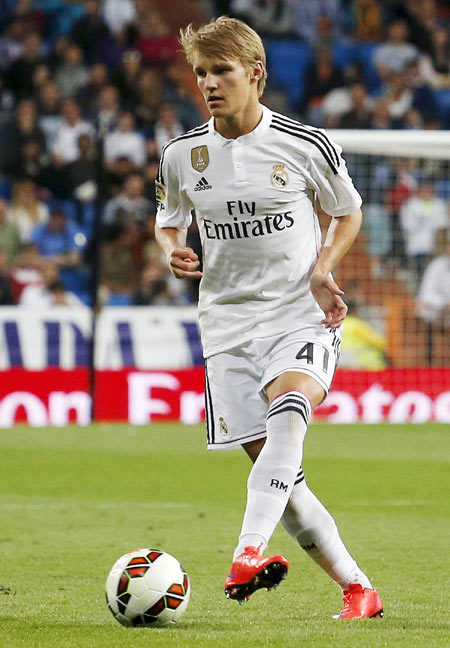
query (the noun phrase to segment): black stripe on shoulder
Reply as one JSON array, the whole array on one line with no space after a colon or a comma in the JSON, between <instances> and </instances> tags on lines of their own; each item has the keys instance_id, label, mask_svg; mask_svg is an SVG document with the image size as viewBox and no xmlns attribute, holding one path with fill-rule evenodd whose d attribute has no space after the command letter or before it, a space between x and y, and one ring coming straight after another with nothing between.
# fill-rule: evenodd
<instances>
[{"instance_id":1,"label":"black stripe on shoulder","mask_svg":"<svg viewBox=\"0 0 450 648\"><path fill-rule=\"evenodd\" d=\"M295 131L291 127L283 126L277 124L271 123L270 128L283 132L293 136L307 141L317 147L332 170L334 175L338 175L338 171L334 163L325 149L317 140L308 135Z\"/></svg>"},{"instance_id":2,"label":"black stripe on shoulder","mask_svg":"<svg viewBox=\"0 0 450 648\"><path fill-rule=\"evenodd\" d=\"M164 158L165 153L168 147L174 143L184 139L188 139L201 136L207 134L209 129L208 121L200 126L190 130L183 134L168 141L163 147L160 160L158 171L157 180L164 184L164 181L162 173L162 169Z\"/></svg>"},{"instance_id":3,"label":"black stripe on shoulder","mask_svg":"<svg viewBox=\"0 0 450 648\"><path fill-rule=\"evenodd\" d=\"M317 138L323 143L331 157L334 159L338 168L340 164L340 157L328 136L323 132L311 126L307 125L278 113L273 113L273 118L277 120L277 123L286 125Z\"/></svg>"}]
</instances>

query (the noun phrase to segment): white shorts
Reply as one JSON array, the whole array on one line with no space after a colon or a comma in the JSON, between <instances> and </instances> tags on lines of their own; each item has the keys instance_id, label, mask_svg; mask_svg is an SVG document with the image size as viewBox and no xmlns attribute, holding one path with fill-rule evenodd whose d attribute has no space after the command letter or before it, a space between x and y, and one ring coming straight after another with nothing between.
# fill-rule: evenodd
<instances>
[{"instance_id":1,"label":"white shorts","mask_svg":"<svg viewBox=\"0 0 450 648\"><path fill-rule=\"evenodd\" d=\"M311 375L328 394L338 361L341 338L341 329L328 329L316 326L270 337L255 339L236 348L210 357L205 361L205 388L207 436L208 449L230 449L239 447L243 444L266 436L265 422L268 404L264 388L267 384L278 376L288 371L295 371Z\"/></svg>"}]
</instances>

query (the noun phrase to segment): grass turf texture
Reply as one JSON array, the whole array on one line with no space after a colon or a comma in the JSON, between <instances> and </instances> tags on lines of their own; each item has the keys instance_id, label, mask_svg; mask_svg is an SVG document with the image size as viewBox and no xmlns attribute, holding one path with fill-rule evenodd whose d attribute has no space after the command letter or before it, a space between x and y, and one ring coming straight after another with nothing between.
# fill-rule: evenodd
<instances>
[{"instance_id":1,"label":"grass turf texture","mask_svg":"<svg viewBox=\"0 0 450 648\"><path fill-rule=\"evenodd\" d=\"M340 591L280 527L271 541L272 552L282 552L292 561L288 579L274 592L257 591L243 607L224 598L223 586L243 514L246 478L250 465L242 452L206 453L203 428L155 424L146 428L98 425L86 428L30 429L22 427L0 431L1 474L0 479L0 634L3 647L28 646L34 648L147 646L158 647L249 647L412 646L448 646L450 631L445 603L448 587L445 565L448 557L448 484L449 430L445 425L377 426L311 426L306 443L305 471L310 485L335 516L348 547L373 580L385 602L385 619L338 623L329 617L341 608ZM121 627L106 608L103 585L111 565L122 553L143 546L164 549L179 558L191 576L192 594L187 612L177 626L160 629L129 629Z\"/></svg>"}]
</instances>

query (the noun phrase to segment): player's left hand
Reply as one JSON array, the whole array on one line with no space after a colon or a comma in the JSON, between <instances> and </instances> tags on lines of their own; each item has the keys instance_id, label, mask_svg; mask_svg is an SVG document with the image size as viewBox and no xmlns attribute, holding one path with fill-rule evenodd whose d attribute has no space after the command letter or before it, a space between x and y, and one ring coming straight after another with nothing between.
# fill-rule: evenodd
<instances>
[{"instance_id":1,"label":"player's left hand","mask_svg":"<svg viewBox=\"0 0 450 648\"><path fill-rule=\"evenodd\" d=\"M329 275L323 274L315 271L311 277L310 285L312 293L316 301L324 313L325 317L321 322L327 328L336 328L342 324L347 314L347 307L342 298L343 292Z\"/></svg>"}]
</instances>

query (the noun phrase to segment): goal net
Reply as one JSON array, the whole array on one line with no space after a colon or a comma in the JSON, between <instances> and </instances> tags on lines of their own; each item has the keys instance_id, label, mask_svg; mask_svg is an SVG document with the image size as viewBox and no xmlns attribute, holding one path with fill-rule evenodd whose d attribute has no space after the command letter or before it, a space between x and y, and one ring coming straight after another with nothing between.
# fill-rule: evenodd
<instances>
[{"instance_id":1,"label":"goal net","mask_svg":"<svg viewBox=\"0 0 450 648\"><path fill-rule=\"evenodd\" d=\"M329 135L343 147L343 154L356 187L363 197L363 228L355 244L334 273L337 281L344 291L349 307L349 315L343 340L340 367L369 369L398 368L450 368L450 178L449 169L450 133L445 131L382 131L329 130Z\"/></svg>"}]
</instances>

